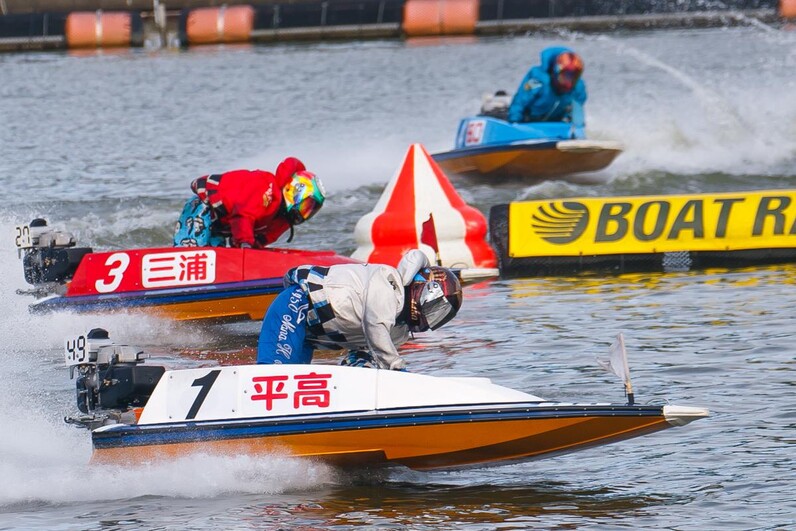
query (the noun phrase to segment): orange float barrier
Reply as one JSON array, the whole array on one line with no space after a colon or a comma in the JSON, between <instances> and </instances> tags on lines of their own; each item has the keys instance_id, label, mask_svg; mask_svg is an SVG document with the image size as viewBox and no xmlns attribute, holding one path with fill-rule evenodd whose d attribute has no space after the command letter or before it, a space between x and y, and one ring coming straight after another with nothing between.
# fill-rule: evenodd
<instances>
[{"instance_id":1,"label":"orange float barrier","mask_svg":"<svg viewBox=\"0 0 796 531\"><path fill-rule=\"evenodd\" d=\"M254 21L255 11L252 6L244 5L242 6L224 6L217 8L203 8L192 10L188 15L186 25L186 32L189 44L209 44L249 42Z\"/></svg>"},{"instance_id":2,"label":"orange float barrier","mask_svg":"<svg viewBox=\"0 0 796 531\"><path fill-rule=\"evenodd\" d=\"M478 20L479 8L479 0L407 0L404 6L403 30L407 36L454 35L462 35L473 34Z\"/></svg>"},{"instance_id":3,"label":"orange float barrier","mask_svg":"<svg viewBox=\"0 0 796 531\"><path fill-rule=\"evenodd\" d=\"M796 0L780 0L779 9L780 16L784 18L789 18L796 19Z\"/></svg>"},{"instance_id":4,"label":"orange float barrier","mask_svg":"<svg viewBox=\"0 0 796 531\"><path fill-rule=\"evenodd\" d=\"M95 12L73 12L66 17L65 32L67 47L72 48L126 47L131 45L131 24L132 14L124 12L116 12L106 13L99 10Z\"/></svg>"}]
</instances>

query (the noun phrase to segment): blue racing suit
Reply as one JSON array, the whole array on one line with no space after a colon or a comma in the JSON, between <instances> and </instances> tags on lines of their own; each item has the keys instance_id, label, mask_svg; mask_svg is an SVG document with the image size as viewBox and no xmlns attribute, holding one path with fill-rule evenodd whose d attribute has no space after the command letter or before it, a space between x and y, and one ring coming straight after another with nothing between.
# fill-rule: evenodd
<instances>
[{"instance_id":1,"label":"blue racing suit","mask_svg":"<svg viewBox=\"0 0 796 531\"><path fill-rule=\"evenodd\" d=\"M520 84L509 107L508 116L509 122L570 121L575 128L582 130L585 124L583 106L587 98L586 86L581 78L570 93L558 94L552 85L550 72L556 58L559 54L573 51L565 47L552 47L541 51L541 64L530 69Z\"/></svg>"},{"instance_id":2,"label":"blue racing suit","mask_svg":"<svg viewBox=\"0 0 796 531\"><path fill-rule=\"evenodd\" d=\"M257 362L268 364L307 364L311 362L315 347L307 340L307 312L309 308L308 294L301 285L290 285L278 295L269 308L266 317L263 321L258 343L258 351Z\"/></svg>"}]
</instances>

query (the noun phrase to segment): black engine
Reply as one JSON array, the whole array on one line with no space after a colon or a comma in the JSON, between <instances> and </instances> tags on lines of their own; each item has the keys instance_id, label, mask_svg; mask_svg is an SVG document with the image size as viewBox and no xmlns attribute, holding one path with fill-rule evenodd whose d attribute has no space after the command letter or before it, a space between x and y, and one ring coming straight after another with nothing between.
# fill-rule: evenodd
<instances>
[{"instance_id":1,"label":"black engine","mask_svg":"<svg viewBox=\"0 0 796 531\"><path fill-rule=\"evenodd\" d=\"M25 279L27 283L37 286L54 283L61 284L66 282L72 278L80 262L84 256L92 252L91 248L77 246L73 235L67 232L51 230L44 219L33 219L29 226L17 227L17 246L23 254L23 263Z\"/></svg>"},{"instance_id":2,"label":"black engine","mask_svg":"<svg viewBox=\"0 0 796 531\"><path fill-rule=\"evenodd\" d=\"M135 415L127 415L132 409L145 406L165 371L163 366L144 366L143 352L131 346L114 344L109 338L107 331L97 328L74 340L68 341L66 347L67 361L70 365L70 376L77 370L76 395L78 409L86 416L67 418L67 422L77 424L92 429L106 424L118 422L135 422Z\"/></svg>"},{"instance_id":3,"label":"black engine","mask_svg":"<svg viewBox=\"0 0 796 531\"><path fill-rule=\"evenodd\" d=\"M77 401L78 409L85 414L99 410L124 410L135 407L144 407L165 370L163 366L145 366L129 363L115 363L102 368L98 367L96 372L78 376L76 383Z\"/></svg>"}]
</instances>

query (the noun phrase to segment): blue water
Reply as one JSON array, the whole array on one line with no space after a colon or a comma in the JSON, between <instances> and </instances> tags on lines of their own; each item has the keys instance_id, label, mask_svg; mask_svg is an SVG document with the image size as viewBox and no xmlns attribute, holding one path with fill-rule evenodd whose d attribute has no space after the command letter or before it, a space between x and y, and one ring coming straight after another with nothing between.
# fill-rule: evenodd
<instances>
[{"instance_id":1,"label":"blue water","mask_svg":"<svg viewBox=\"0 0 796 531\"><path fill-rule=\"evenodd\" d=\"M796 527L796 346L796 267L786 266L663 274L498 280L471 286L457 320L403 349L412 370L431 374L487 376L495 382L554 400L622 401L622 385L595 364L618 332L625 333L637 400L709 407L712 416L688 426L576 454L509 466L453 472L346 472L308 461L274 458L199 456L167 464L131 468L87 465L91 445L87 433L62 423L73 410L73 385L62 365L61 341L92 326L105 326L115 338L143 346L159 360L177 367L253 358L257 324L209 328L130 316L30 316L20 265L12 245L13 226L41 215L95 248L167 245L191 178L240 166L271 169L286 155L297 155L324 179L331 196L319 217L299 229L293 246L354 251L353 226L374 204L411 142L421 142L432 152L451 148L458 119L478 108L482 92L513 87L544 46L565 43L581 52L586 64L588 133L593 137L623 141L627 151L591 185L504 183L498 186L454 180L464 200L486 213L491 205L515 199L792 188L796 171L796 33L755 27L601 35L524 36L479 40L349 43L262 47L216 47L177 52L141 50L74 55L66 53L0 55L0 161L5 207L0 213L0 260L5 280L0 286L0 457L0 529L343 529L383 527L423 530L557 528L781 529Z\"/></svg>"}]
</instances>

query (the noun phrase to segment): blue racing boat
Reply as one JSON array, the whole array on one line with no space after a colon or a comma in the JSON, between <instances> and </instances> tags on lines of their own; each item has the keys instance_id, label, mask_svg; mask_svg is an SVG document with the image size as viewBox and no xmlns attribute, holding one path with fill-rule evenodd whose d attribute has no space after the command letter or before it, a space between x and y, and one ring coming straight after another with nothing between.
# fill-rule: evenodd
<instances>
[{"instance_id":1,"label":"blue racing boat","mask_svg":"<svg viewBox=\"0 0 796 531\"><path fill-rule=\"evenodd\" d=\"M512 123L504 119L510 98L504 94L499 94L485 102L480 115L465 118L460 121L454 150L431 155L444 171L454 174L495 179L520 178L541 180L555 178L566 178L574 174L598 171L608 166L624 149L620 142L585 139L585 131L568 122L546 122ZM594 180L580 177L569 177L569 179L580 182Z\"/></svg>"}]
</instances>

